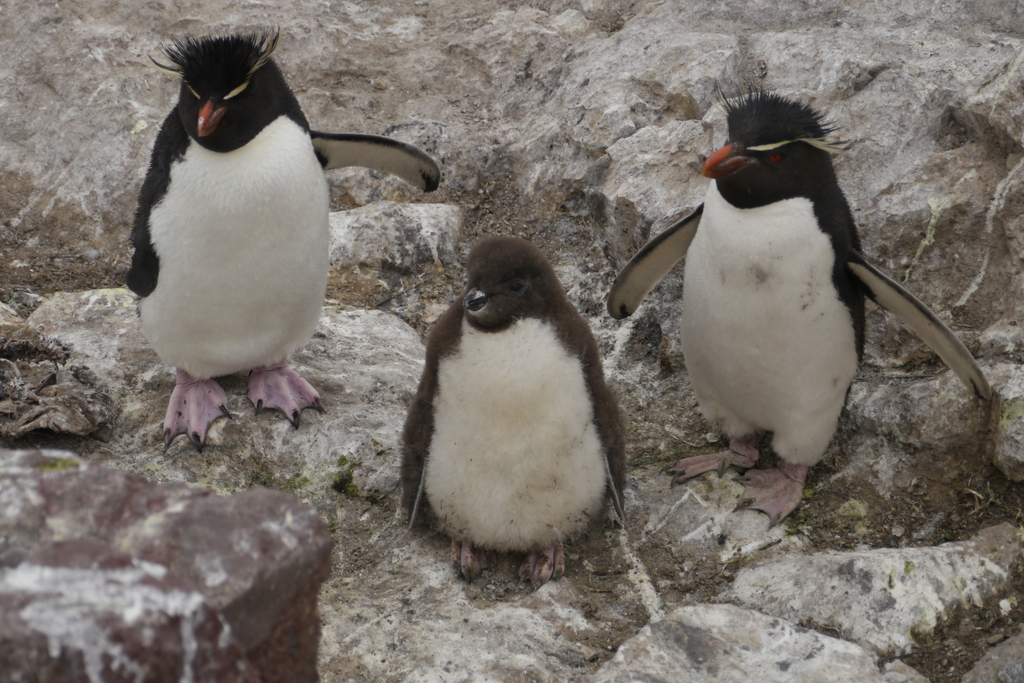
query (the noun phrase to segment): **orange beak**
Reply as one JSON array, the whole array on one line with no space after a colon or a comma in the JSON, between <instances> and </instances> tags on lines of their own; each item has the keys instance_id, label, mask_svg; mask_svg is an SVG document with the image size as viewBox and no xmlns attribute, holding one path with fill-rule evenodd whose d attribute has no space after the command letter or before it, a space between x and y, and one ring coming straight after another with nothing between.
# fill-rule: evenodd
<instances>
[{"instance_id":1,"label":"orange beak","mask_svg":"<svg viewBox=\"0 0 1024 683\"><path fill-rule=\"evenodd\" d=\"M226 112L226 106L220 106L215 109L212 101L208 100L201 107L198 117L198 136L203 137L212 134L223 117Z\"/></svg>"},{"instance_id":2,"label":"orange beak","mask_svg":"<svg viewBox=\"0 0 1024 683\"><path fill-rule=\"evenodd\" d=\"M703 175L710 178L719 178L729 175L757 162L752 158L739 154L739 146L735 143L730 143L713 153L706 161L702 170Z\"/></svg>"}]
</instances>

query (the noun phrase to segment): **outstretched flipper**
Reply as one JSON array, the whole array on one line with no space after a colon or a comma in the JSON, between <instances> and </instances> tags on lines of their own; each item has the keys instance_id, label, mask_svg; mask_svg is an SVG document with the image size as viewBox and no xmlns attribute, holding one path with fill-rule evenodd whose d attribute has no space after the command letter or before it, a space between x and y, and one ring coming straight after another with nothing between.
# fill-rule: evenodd
<instances>
[{"instance_id":1,"label":"outstretched flipper","mask_svg":"<svg viewBox=\"0 0 1024 683\"><path fill-rule=\"evenodd\" d=\"M429 193L437 188L440 180L440 170L431 157L417 147L382 136L347 133L335 134L309 131L318 158L325 169L356 166L393 174Z\"/></svg>"},{"instance_id":2,"label":"outstretched flipper","mask_svg":"<svg viewBox=\"0 0 1024 683\"><path fill-rule=\"evenodd\" d=\"M941 322L929 308L897 282L886 275L864 259L860 253L851 250L846 267L857 283L861 285L865 293L877 304L891 312L917 333L920 338L939 355L956 374L980 399L992 400L993 392L981 369L965 346L945 324Z\"/></svg>"},{"instance_id":3,"label":"outstretched flipper","mask_svg":"<svg viewBox=\"0 0 1024 683\"><path fill-rule=\"evenodd\" d=\"M619 319L627 317L636 311L643 299L660 281L685 255L696 233L703 211L703 203L694 212L671 226L646 243L621 270L612 286L608 299L608 312L614 318Z\"/></svg>"}]
</instances>

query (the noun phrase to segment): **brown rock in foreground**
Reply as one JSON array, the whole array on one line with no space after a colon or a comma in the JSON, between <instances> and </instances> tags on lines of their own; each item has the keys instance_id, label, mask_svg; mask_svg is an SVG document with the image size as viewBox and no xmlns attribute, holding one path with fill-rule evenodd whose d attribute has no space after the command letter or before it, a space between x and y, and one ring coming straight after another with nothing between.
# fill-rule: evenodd
<instances>
[{"instance_id":1,"label":"brown rock in foreground","mask_svg":"<svg viewBox=\"0 0 1024 683\"><path fill-rule=\"evenodd\" d=\"M317 593L330 568L330 537L315 511L280 492L255 488L224 498L209 490L176 485L153 485L142 478L99 467L60 451L0 451L0 615L0 680L177 680L184 676L201 681L317 681L316 660L320 633Z\"/></svg>"}]
</instances>

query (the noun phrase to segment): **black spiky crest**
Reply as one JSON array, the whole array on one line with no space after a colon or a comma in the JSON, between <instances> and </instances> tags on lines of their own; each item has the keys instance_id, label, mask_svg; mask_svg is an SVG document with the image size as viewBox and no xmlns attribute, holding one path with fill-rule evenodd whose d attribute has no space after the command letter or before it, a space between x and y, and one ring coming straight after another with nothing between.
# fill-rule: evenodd
<instances>
[{"instance_id":1,"label":"black spiky crest","mask_svg":"<svg viewBox=\"0 0 1024 683\"><path fill-rule=\"evenodd\" d=\"M802 141L829 152L838 152L845 149L845 142L828 142L825 138L838 129L809 105L800 103L773 92L753 89L738 97L727 99L718 91L719 102L726 114L730 141L743 143L746 149L758 148L765 150L791 142Z\"/></svg>"},{"instance_id":2,"label":"black spiky crest","mask_svg":"<svg viewBox=\"0 0 1024 683\"><path fill-rule=\"evenodd\" d=\"M162 72L182 78L194 91L201 83L216 89L230 91L249 81L254 73L269 62L280 41L280 31L264 29L231 36L176 39L171 46L162 48L170 64L163 64L150 57L152 64Z\"/></svg>"}]
</instances>

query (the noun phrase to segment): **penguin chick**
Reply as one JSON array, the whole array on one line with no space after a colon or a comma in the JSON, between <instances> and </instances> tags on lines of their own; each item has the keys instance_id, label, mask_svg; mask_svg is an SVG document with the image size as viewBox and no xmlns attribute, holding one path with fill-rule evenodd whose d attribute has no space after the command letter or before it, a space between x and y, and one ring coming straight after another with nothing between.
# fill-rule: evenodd
<instances>
[{"instance_id":1,"label":"penguin chick","mask_svg":"<svg viewBox=\"0 0 1024 683\"><path fill-rule=\"evenodd\" d=\"M258 413L267 407L280 411L298 428L300 411L308 407L323 410L318 392L286 364L289 355L308 341L318 322L327 281L329 250L329 196L323 169L355 164L393 173L429 192L437 187L440 175L435 162L415 147L377 136L312 132L300 107L273 58L280 34L264 31L239 35L178 40L164 50L167 64L154 61L155 67L182 80L178 102L163 122L140 193L133 231L134 253L126 284L141 297L139 308L142 330L163 362L177 368L177 379L164 420L165 447L183 432L201 452L211 422L228 414L225 393L213 377L249 370L248 395Z\"/></svg>"},{"instance_id":2,"label":"penguin chick","mask_svg":"<svg viewBox=\"0 0 1024 683\"><path fill-rule=\"evenodd\" d=\"M427 502L452 542L452 564L469 580L489 564L491 552L520 551L528 553L519 572L537 585L564 573L563 542L580 534L604 511L608 495L623 521L624 447L621 417L614 396L605 384L598 346L586 322L568 300L547 258L531 243L515 237L491 237L476 243L467 260L468 280L464 295L448 308L428 336L425 369L406 422L403 441L403 504L414 524Z\"/></svg>"},{"instance_id":3,"label":"penguin chick","mask_svg":"<svg viewBox=\"0 0 1024 683\"><path fill-rule=\"evenodd\" d=\"M732 465L746 470L744 496L738 507L765 511L774 525L798 507L808 466L818 463L831 439L864 348L864 295L898 316L941 356L978 397L988 400L993 394L978 365L949 328L915 297L864 259L852 214L837 181L829 154L839 147L824 140L833 131L812 108L773 93L754 91L725 104L730 142L707 158L702 174L713 179L701 207L647 243L620 272L609 295L608 310L619 319L634 312L642 299L681 258L686 257L680 341L690 379L704 417L720 425L732 441L727 451L683 459L668 470L675 482ZM752 469L758 459L757 432L773 432L772 447L781 458L774 469Z\"/></svg>"}]
</instances>

